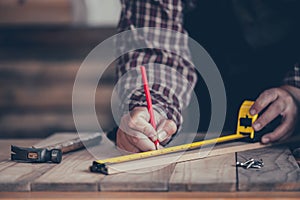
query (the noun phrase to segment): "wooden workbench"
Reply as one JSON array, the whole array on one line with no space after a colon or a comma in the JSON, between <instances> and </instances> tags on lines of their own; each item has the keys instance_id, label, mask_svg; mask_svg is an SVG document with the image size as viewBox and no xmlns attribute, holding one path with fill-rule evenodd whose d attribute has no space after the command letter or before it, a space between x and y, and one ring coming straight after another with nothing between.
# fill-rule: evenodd
<instances>
[{"instance_id":1,"label":"wooden workbench","mask_svg":"<svg viewBox=\"0 0 300 200\"><path fill-rule=\"evenodd\" d=\"M221 197L234 199L240 197L261 197L266 198L279 197L300 198L300 169L289 148L285 146L274 147L270 147L242 152L225 154L225 155L213 157L169 165L159 170L143 173L121 173L107 176L89 172L88 168L91 164L94 158L87 150L82 150L64 155L62 163L58 164L41 164L17 163L9 160L11 144L22 146L30 146L42 141L35 139L16 139L12 140L4 139L0 141L0 198L34 198L38 199L62 196L67 199L73 199L74 197L89 198L132 198L139 199L145 197L150 197L158 199L190 198L201 197L205 196L209 198ZM234 166L237 160L242 161L251 157L264 159L265 166L259 170L238 168Z\"/></svg>"}]
</instances>

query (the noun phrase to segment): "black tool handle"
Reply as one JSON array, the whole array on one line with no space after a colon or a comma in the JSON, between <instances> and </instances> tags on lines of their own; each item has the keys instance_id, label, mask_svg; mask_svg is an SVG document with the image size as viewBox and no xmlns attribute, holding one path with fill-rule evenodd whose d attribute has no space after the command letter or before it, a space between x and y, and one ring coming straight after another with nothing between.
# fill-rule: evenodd
<instances>
[{"instance_id":1,"label":"black tool handle","mask_svg":"<svg viewBox=\"0 0 300 200\"><path fill-rule=\"evenodd\" d=\"M26 162L35 163L43 163L47 162L60 163L62 159L62 151L59 149L53 149L49 150L41 148L28 148L13 146L12 144L11 149L12 153L13 152L11 155L11 160Z\"/></svg>"}]
</instances>

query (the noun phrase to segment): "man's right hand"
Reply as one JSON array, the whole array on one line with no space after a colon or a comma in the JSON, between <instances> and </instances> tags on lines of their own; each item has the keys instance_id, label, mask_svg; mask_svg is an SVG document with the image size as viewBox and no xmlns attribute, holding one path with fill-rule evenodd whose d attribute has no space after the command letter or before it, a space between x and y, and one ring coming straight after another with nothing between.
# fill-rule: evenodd
<instances>
[{"instance_id":1,"label":"man's right hand","mask_svg":"<svg viewBox=\"0 0 300 200\"><path fill-rule=\"evenodd\" d=\"M157 130L155 130L149 122L150 116L146 107L135 107L130 113L123 116L120 123L120 126L117 132L117 146L122 149L131 152L142 152L146 151L155 150L155 146L153 142L158 138L161 144L166 144L170 139L172 135L176 133L177 127L174 121L167 119L154 110L155 119L157 126ZM159 147L162 148L162 146Z\"/></svg>"}]
</instances>

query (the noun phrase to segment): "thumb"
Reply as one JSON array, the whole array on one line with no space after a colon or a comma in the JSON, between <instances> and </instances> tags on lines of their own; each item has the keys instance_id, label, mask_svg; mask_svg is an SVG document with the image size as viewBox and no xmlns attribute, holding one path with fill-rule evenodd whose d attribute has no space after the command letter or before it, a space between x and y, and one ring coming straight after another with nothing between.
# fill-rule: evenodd
<instances>
[{"instance_id":1,"label":"thumb","mask_svg":"<svg viewBox=\"0 0 300 200\"><path fill-rule=\"evenodd\" d=\"M167 142L167 139L170 139L172 135L176 133L177 129L177 127L174 121L170 120L164 120L159 126L157 129L158 137L158 138L161 143L166 142Z\"/></svg>"}]
</instances>

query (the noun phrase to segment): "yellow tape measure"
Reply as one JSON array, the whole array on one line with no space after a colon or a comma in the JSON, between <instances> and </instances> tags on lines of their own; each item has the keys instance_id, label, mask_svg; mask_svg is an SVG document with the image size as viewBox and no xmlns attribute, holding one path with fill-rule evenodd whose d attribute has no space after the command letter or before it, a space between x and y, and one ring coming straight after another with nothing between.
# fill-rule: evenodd
<instances>
[{"instance_id":1,"label":"yellow tape measure","mask_svg":"<svg viewBox=\"0 0 300 200\"><path fill-rule=\"evenodd\" d=\"M202 141L170 147L162 149L132 154L94 161L92 166L89 168L93 172L99 172L105 174L107 174L106 164L111 164L124 162L141 159L156 156L177 152L194 149L206 145L231 141L247 137L254 139L254 130L252 127L253 122L257 119L258 115L252 116L249 112L250 108L254 102L246 100L243 103L240 108L238 117L237 130L235 134L220 137Z\"/></svg>"}]
</instances>

